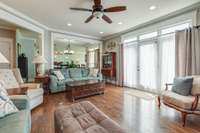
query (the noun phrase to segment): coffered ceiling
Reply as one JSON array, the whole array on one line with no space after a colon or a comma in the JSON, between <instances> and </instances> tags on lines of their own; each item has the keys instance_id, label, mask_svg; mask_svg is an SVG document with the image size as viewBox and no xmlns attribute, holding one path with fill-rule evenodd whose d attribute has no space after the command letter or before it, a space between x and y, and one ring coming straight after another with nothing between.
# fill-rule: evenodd
<instances>
[{"instance_id":1,"label":"coffered ceiling","mask_svg":"<svg viewBox=\"0 0 200 133\"><path fill-rule=\"evenodd\" d=\"M93 4L93 0L0 0L5 4L32 18L33 19L51 28L60 30L64 30L69 32L73 32L97 37L102 37L106 36L123 31L143 23L147 22L151 20L165 15L175 11L186 7L196 3L200 1L200 0L102 0L102 4L106 7L104 8L114 6L123 5L127 6L127 11L118 13L107 13L108 16L113 20L113 24L108 24L103 21L94 19L90 23L86 24L84 23L85 19L90 15L90 12L85 12L73 11L69 10L70 7L74 7L91 8ZM149 7L156 9L150 11ZM71 26L67 26L70 22ZM102 32L102 34L99 33Z\"/></svg>"}]
</instances>

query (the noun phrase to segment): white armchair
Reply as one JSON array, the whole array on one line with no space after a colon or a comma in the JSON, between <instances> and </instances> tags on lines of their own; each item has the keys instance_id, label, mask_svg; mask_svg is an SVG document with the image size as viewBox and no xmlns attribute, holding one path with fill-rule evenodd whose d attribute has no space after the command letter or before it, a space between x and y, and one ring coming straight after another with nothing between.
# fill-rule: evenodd
<instances>
[{"instance_id":1,"label":"white armchair","mask_svg":"<svg viewBox=\"0 0 200 133\"><path fill-rule=\"evenodd\" d=\"M166 89L162 94L161 96L158 96L158 105L160 109L161 103L161 102L170 107L176 109L176 110L181 112L182 116L183 124L183 126L185 126L186 120L187 115L190 114L200 115L200 76L192 76L193 78L193 85L191 95L187 96L184 96L176 93L169 90L168 91L168 86L172 85L174 84L166 84Z\"/></svg>"},{"instance_id":2,"label":"white armchair","mask_svg":"<svg viewBox=\"0 0 200 133\"><path fill-rule=\"evenodd\" d=\"M26 95L28 97L29 103L29 108L32 109L36 107L42 103L43 103L43 92L44 94L43 88L40 87L40 84L32 83L24 83L21 76L19 69L12 69L14 70L8 69L0 69L0 80L2 80L4 82L6 90L7 89L17 88L24 87L28 87L28 89ZM12 96L12 98L19 98L19 96Z\"/></svg>"}]
</instances>

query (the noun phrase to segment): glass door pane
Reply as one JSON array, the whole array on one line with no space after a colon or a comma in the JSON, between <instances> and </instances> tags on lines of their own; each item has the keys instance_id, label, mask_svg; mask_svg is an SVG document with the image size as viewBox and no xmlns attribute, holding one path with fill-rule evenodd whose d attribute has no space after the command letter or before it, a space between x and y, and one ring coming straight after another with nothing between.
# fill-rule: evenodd
<instances>
[{"instance_id":1,"label":"glass door pane","mask_svg":"<svg viewBox=\"0 0 200 133\"><path fill-rule=\"evenodd\" d=\"M133 44L125 45L124 46L124 85L128 87L137 87L138 75L137 66L138 68L138 47L136 43L135 44L131 43Z\"/></svg>"},{"instance_id":2,"label":"glass door pane","mask_svg":"<svg viewBox=\"0 0 200 133\"><path fill-rule=\"evenodd\" d=\"M156 90L156 82L157 64L157 59L156 52L157 54L156 44L153 42L147 42L149 43L144 43L139 46L139 64L140 68L139 75L139 85L141 89L145 89L149 91Z\"/></svg>"},{"instance_id":3,"label":"glass door pane","mask_svg":"<svg viewBox=\"0 0 200 133\"><path fill-rule=\"evenodd\" d=\"M160 39L160 58L161 68L160 72L161 76L160 81L161 79L160 84L161 91L162 90L166 89L165 88L165 84L168 83L172 83L173 81L173 79L175 75L175 39L174 35L167 35L169 36L165 36L161 38Z\"/></svg>"}]
</instances>

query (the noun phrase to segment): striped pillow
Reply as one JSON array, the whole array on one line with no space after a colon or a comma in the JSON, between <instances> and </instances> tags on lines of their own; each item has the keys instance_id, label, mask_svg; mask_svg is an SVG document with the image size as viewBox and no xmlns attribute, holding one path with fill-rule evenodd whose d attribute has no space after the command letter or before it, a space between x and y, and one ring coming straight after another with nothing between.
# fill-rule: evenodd
<instances>
[{"instance_id":1,"label":"striped pillow","mask_svg":"<svg viewBox=\"0 0 200 133\"><path fill-rule=\"evenodd\" d=\"M11 100L10 99L3 85L3 83L4 82L0 81L0 118L1 118L9 114L17 112L18 110Z\"/></svg>"}]
</instances>

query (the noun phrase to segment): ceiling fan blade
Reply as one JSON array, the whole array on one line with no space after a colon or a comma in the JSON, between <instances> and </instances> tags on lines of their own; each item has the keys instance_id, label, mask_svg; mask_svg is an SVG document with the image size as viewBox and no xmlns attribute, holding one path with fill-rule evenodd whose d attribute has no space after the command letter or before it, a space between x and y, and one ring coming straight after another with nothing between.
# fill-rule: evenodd
<instances>
[{"instance_id":1,"label":"ceiling fan blade","mask_svg":"<svg viewBox=\"0 0 200 133\"><path fill-rule=\"evenodd\" d=\"M96 6L102 5L101 4L101 0L94 0L95 7Z\"/></svg>"},{"instance_id":2,"label":"ceiling fan blade","mask_svg":"<svg viewBox=\"0 0 200 133\"><path fill-rule=\"evenodd\" d=\"M85 22L86 23L90 22L94 17L93 15L92 15L88 17Z\"/></svg>"},{"instance_id":3,"label":"ceiling fan blade","mask_svg":"<svg viewBox=\"0 0 200 133\"><path fill-rule=\"evenodd\" d=\"M87 11L92 12L93 10L92 9L80 8L70 8L70 10L83 11Z\"/></svg>"},{"instance_id":4,"label":"ceiling fan blade","mask_svg":"<svg viewBox=\"0 0 200 133\"><path fill-rule=\"evenodd\" d=\"M112 21L108 16L104 15L102 17L103 21L104 19L107 23L111 24L112 22Z\"/></svg>"},{"instance_id":5,"label":"ceiling fan blade","mask_svg":"<svg viewBox=\"0 0 200 133\"><path fill-rule=\"evenodd\" d=\"M104 8L104 12L116 12L125 11L126 10L126 6L115 6L117 7L113 7L105 9Z\"/></svg>"}]
</instances>

